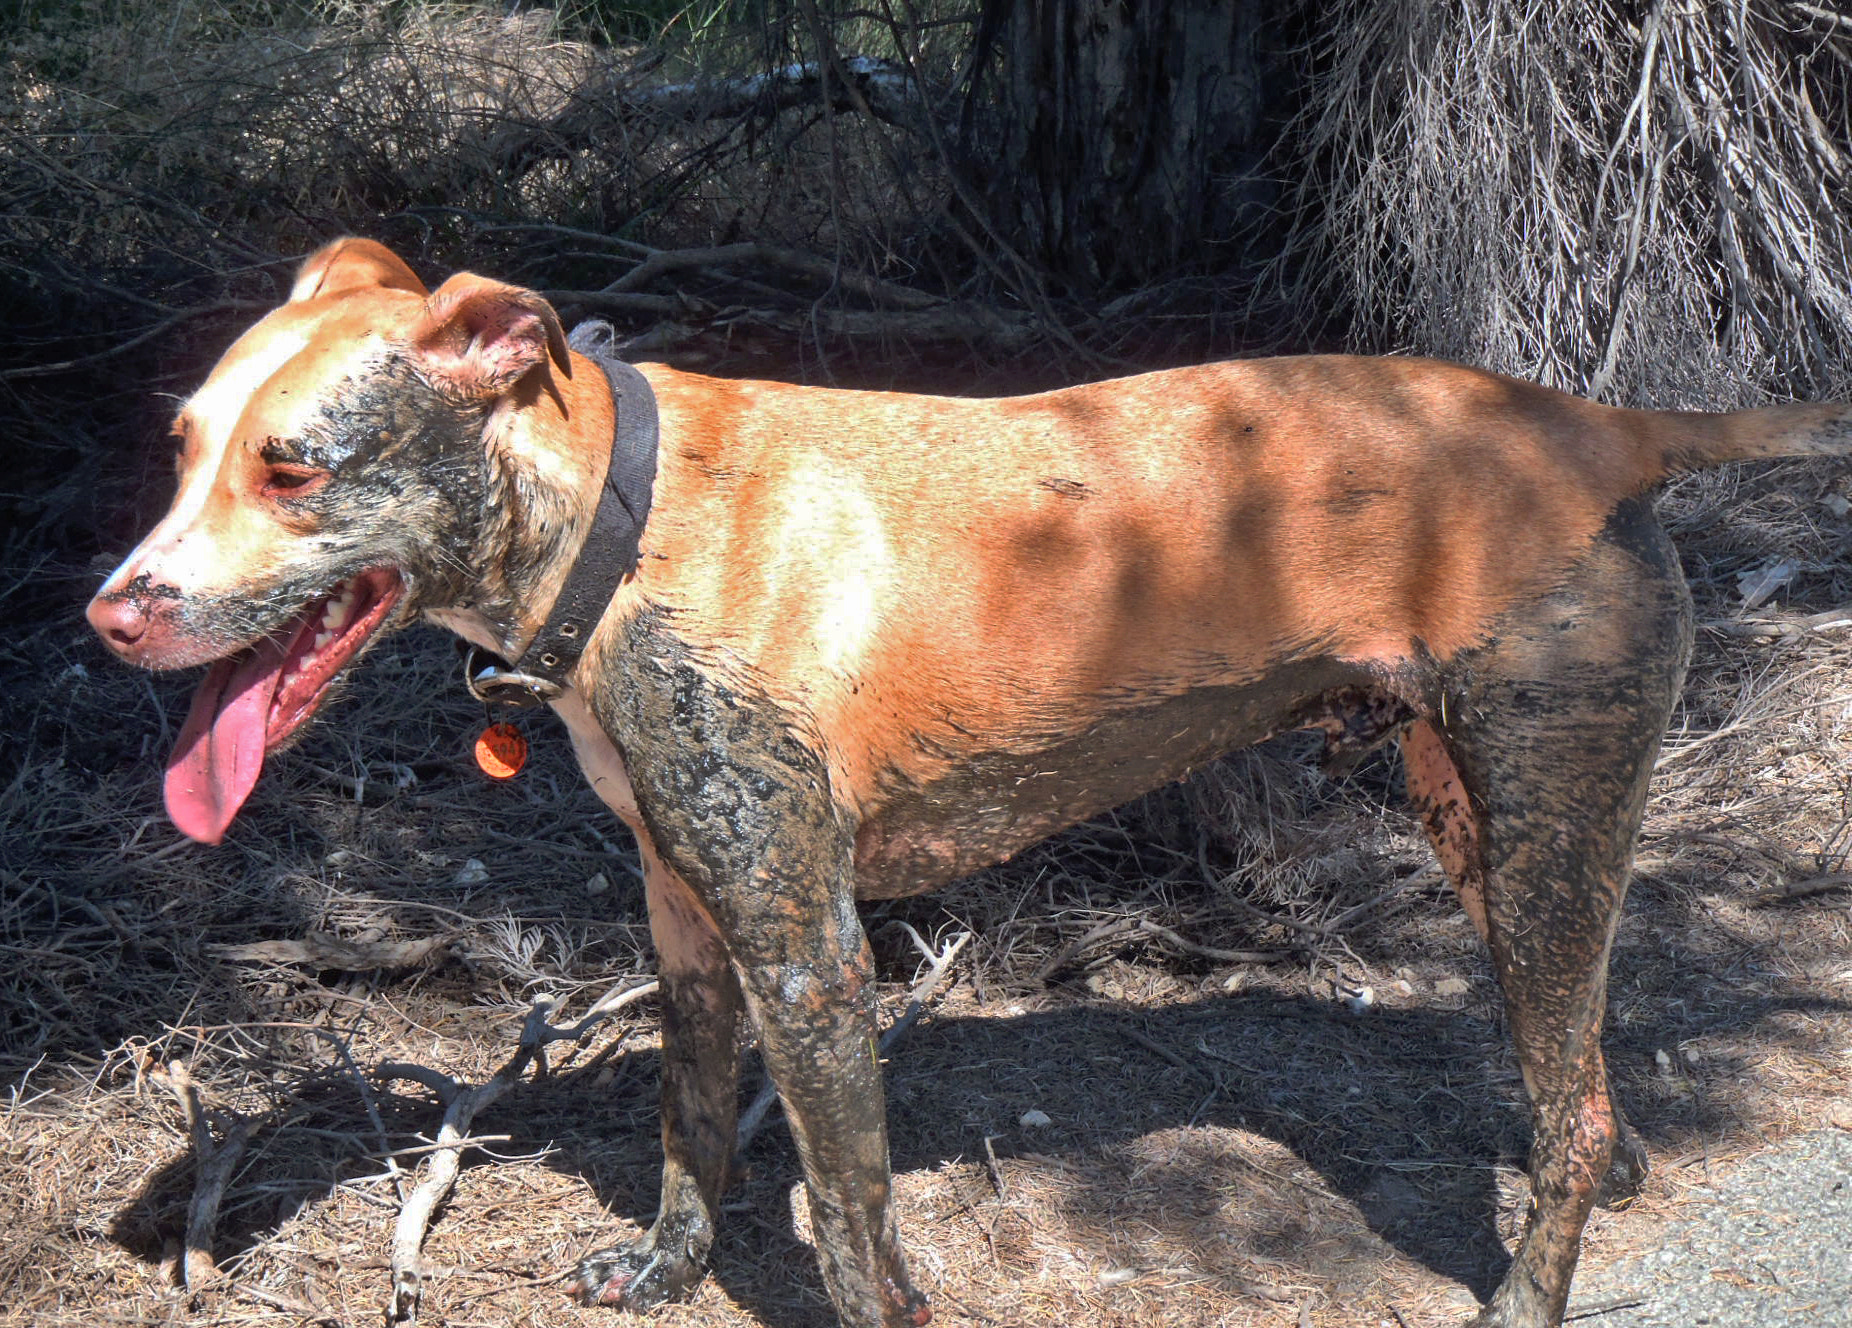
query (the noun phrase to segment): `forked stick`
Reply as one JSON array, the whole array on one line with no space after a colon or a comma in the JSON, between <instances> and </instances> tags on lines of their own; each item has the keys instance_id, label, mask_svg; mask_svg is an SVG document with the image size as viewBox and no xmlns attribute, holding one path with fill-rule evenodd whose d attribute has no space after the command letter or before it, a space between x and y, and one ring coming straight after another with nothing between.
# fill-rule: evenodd
<instances>
[{"instance_id":1,"label":"forked stick","mask_svg":"<svg viewBox=\"0 0 1852 1328\"><path fill-rule=\"evenodd\" d=\"M544 1047L555 1041L579 1041L598 1023L659 989L654 980L625 989L612 988L575 1024L561 1028L548 1022L556 1001L550 996L539 997L527 1013L516 1054L483 1084L470 1087L425 1066L399 1062L383 1063L375 1073L381 1080L408 1079L432 1089L446 1109L434 1146L424 1165L422 1179L402 1205L395 1226L391 1257L392 1287L386 1313L388 1324L415 1323L424 1284L420 1253L434 1211L449 1196L460 1168L461 1153L472 1144L467 1134L476 1114L496 1101L538 1059L544 1064Z\"/></svg>"},{"instance_id":2,"label":"forked stick","mask_svg":"<svg viewBox=\"0 0 1852 1328\"><path fill-rule=\"evenodd\" d=\"M215 1142L197 1084L183 1061L174 1060L156 1068L152 1077L165 1085L178 1102L185 1118L196 1160L195 1188L188 1207L182 1279L188 1293L199 1292L220 1275L211 1251L218 1212L229 1180L255 1126L251 1119L234 1114L221 1140Z\"/></svg>"}]
</instances>

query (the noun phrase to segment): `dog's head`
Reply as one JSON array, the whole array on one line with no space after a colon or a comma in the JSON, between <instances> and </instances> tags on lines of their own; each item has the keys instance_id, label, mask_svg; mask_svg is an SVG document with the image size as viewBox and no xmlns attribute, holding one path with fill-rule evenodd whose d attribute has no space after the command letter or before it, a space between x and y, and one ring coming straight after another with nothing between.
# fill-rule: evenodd
<instances>
[{"instance_id":1,"label":"dog's head","mask_svg":"<svg viewBox=\"0 0 1852 1328\"><path fill-rule=\"evenodd\" d=\"M217 843L252 788L266 753L287 742L318 707L335 679L373 639L422 610L469 603L481 554L486 496L495 479L492 441L507 413L552 390L551 364L571 375L563 333L552 309L534 293L463 273L430 294L400 258L373 242L348 238L328 245L305 263L288 301L239 338L176 417L179 488L169 512L103 585L88 608L88 619L111 650L127 661L158 670L211 663L168 765L165 802L176 825L192 838Z\"/></svg>"}]
</instances>

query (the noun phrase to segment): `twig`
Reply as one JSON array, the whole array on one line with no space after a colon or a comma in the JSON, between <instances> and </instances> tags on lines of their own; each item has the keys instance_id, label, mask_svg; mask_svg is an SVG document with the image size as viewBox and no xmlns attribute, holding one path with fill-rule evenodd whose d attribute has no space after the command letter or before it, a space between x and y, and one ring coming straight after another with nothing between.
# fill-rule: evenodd
<instances>
[{"instance_id":1,"label":"twig","mask_svg":"<svg viewBox=\"0 0 1852 1328\"><path fill-rule=\"evenodd\" d=\"M999 1201L1008 1202L1008 1186L994 1148L994 1140L996 1136L986 1135L983 1141L988 1171Z\"/></svg>"},{"instance_id":2,"label":"twig","mask_svg":"<svg viewBox=\"0 0 1852 1328\"><path fill-rule=\"evenodd\" d=\"M881 1037L878 1046L879 1053L885 1054L918 1019L924 1010L926 1001L930 999L944 979L957 955L972 938L971 931L962 932L940 951L934 951L917 930L903 920L896 923L906 932L928 964L927 972L916 981L902 1014Z\"/></svg>"},{"instance_id":3,"label":"twig","mask_svg":"<svg viewBox=\"0 0 1852 1328\"><path fill-rule=\"evenodd\" d=\"M1590 1304L1571 1304L1564 1316L1564 1322L1568 1323L1598 1317L1618 1310L1634 1308L1646 1303L1638 1294Z\"/></svg>"},{"instance_id":4,"label":"twig","mask_svg":"<svg viewBox=\"0 0 1852 1328\"><path fill-rule=\"evenodd\" d=\"M544 1048L554 1041L579 1041L594 1025L658 989L658 982L651 981L635 986L614 988L601 997L578 1023L564 1027L554 1026L547 1020L556 1003L551 995L538 998L526 1015L516 1054L483 1084L469 1087L429 1067L403 1062L383 1063L376 1072L379 1078L411 1080L431 1089L445 1106L445 1114L419 1184L402 1205L395 1225L391 1257L392 1282L386 1317L391 1324L414 1323L421 1303L424 1276L419 1255L433 1213L453 1189L463 1150L473 1144L468 1132L475 1116L505 1093L535 1060L544 1067Z\"/></svg>"},{"instance_id":5,"label":"twig","mask_svg":"<svg viewBox=\"0 0 1852 1328\"><path fill-rule=\"evenodd\" d=\"M161 1067L156 1076L177 1100L185 1118L196 1161L195 1188L189 1204L182 1278L189 1293L197 1293L220 1275L211 1251L217 1216L228 1181L255 1127L251 1119L234 1114L222 1140L215 1143L198 1087L184 1062L175 1059Z\"/></svg>"},{"instance_id":6,"label":"twig","mask_svg":"<svg viewBox=\"0 0 1852 1328\"><path fill-rule=\"evenodd\" d=\"M776 267L828 285L834 285L871 301L905 309L928 309L943 303L938 297L922 291L842 269L841 264L819 256L752 240L722 245L670 250L658 249L601 292L606 295L639 291L661 277L689 268L706 270L736 266L757 268Z\"/></svg>"},{"instance_id":7,"label":"twig","mask_svg":"<svg viewBox=\"0 0 1852 1328\"><path fill-rule=\"evenodd\" d=\"M252 311L267 308L248 301L228 301L182 310L160 320L133 336L90 354L62 361L0 370L0 381L50 376L87 368L135 348L168 332L177 325L197 317L232 312Z\"/></svg>"},{"instance_id":8,"label":"twig","mask_svg":"<svg viewBox=\"0 0 1852 1328\"><path fill-rule=\"evenodd\" d=\"M331 1043L334 1047L346 1072L356 1086L393 1184L396 1197L404 1201L404 1173L393 1156L387 1131L372 1087L354 1059L346 1037L319 1025L304 1024L299 1026Z\"/></svg>"},{"instance_id":9,"label":"twig","mask_svg":"<svg viewBox=\"0 0 1852 1328\"><path fill-rule=\"evenodd\" d=\"M1723 635L1760 639L1782 639L1839 630L1852 626L1852 611L1840 608L1806 616L1787 618L1765 618L1749 620L1711 620L1700 625L1705 629Z\"/></svg>"},{"instance_id":10,"label":"twig","mask_svg":"<svg viewBox=\"0 0 1852 1328\"><path fill-rule=\"evenodd\" d=\"M1227 963L1272 963L1291 957L1298 950L1293 948L1272 950L1229 950L1206 946L1187 940L1175 931L1145 919L1137 919L1135 930L1164 940L1179 950L1218 962Z\"/></svg>"},{"instance_id":11,"label":"twig","mask_svg":"<svg viewBox=\"0 0 1852 1328\"><path fill-rule=\"evenodd\" d=\"M423 1273L419 1253L434 1209L449 1195L460 1167L460 1157L470 1123L478 1112L498 1099L512 1084L513 1078L504 1078L500 1072L481 1085L467 1089L454 1081L403 1072L423 1067L381 1065L381 1076L410 1077L435 1088L447 1107L424 1178L402 1205L395 1226L391 1255L392 1291L386 1314L388 1323L409 1323L415 1321L423 1289ZM526 1062L525 1051L516 1061Z\"/></svg>"},{"instance_id":12,"label":"twig","mask_svg":"<svg viewBox=\"0 0 1852 1328\"><path fill-rule=\"evenodd\" d=\"M1135 1028L1129 1028L1124 1031L1130 1039L1184 1072L1213 1086L1217 1083L1215 1075L1190 1062L1174 1051Z\"/></svg>"},{"instance_id":13,"label":"twig","mask_svg":"<svg viewBox=\"0 0 1852 1328\"><path fill-rule=\"evenodd\" d=\"M340 1320L336 1314L314 1304L304 1296L294 1296L266 1290L247 1283L238 1283L234 1289L238 1294L293 1315L305 1321L339 1328Z\"/></svg>"},{"instance_id":14,"label":"twig","mask_svg":"<svg viewBox=\"0 0 1852 1328\"><path fill-rule=\"evenodd\" d=\"M1754 908L1765 907L1833 891L1852 889L1852 873L1834 873L1755 892L1747 897L1748 906Z\"/></svg>"},{"instance_id":15,"label":"twig","mask_svg":"<svg viewBox=\"0 0 1852 1328\"><path fill-rule=\"evenodd\" d=\"M1099 942L1135 929L1136 920L1119 916L1097 925L1075 940L1064 946L1039 966L1032 978L1039 983L1044 982L1073 958L1078 956Z\"/></svg>"},{"instance_id":16,"label":"twig","mask_svg":"<svg viewBox=\"0 0 1852 1328\"><path fill-rule=\"evenodd\" d=\"M1197 847L1197 862L1205 882L1229 904L1252 919L1271 925L1329 939L1335 929L1332 924L1312 924L1290 917L1271 913L1236 897L1225 895L1223 889L1232 879L1214 872L1208 862L1206 840L1199 839Z\"/></svg>"},{"instance_id":17,"label":"twig","mask_svg":"<svg viewBox=\"0 0 1852 1328\"><path fill-rule=\"evenodd\" d=\"M685 324L676 323L644 344L627 343L627 351L673 349L672 329L683 337L697 336L708 326L753 326L788 335L814 333L846 339L884 339L919 342L987 343L1002 349L1022 348L1040 334L1058 330L1027 315L973 302L934 301L918 308L843 310L809 304L801 311L740 306ZM541 293L554 304L576 304L617 313L687 314L691 299L685 294L672 297L629 291L548 289Z\"/></svg>"},{"instance_id":18,"label":"twig","mask_svg":"<svg viewBox=\"0 0 1852 1328\"><path fill-rule=\"evenodd\" d=\"M1383 905L1417 885L1428 883L1444 878L1444 873L1438 865L1432 865L1414 871L1380 893L1342 912L1327 925L1332 934L1342 933L1351 923L1375 911Z\"/></svg>"}]
</instances>

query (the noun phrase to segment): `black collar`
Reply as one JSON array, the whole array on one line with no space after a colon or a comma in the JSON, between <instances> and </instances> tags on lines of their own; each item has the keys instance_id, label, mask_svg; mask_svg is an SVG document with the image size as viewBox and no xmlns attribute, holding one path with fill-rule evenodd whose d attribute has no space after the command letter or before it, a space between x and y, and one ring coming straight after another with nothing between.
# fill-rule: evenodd
<instances>
[{"instance_id":1,"label":"black collar","mask_svg":"<svg viewBox=\"0 0 1852 1328\"><path fill-rule=\"evenodd\" d=\"M640 538L649 513L657 464L659 425L654 393L641 373L613 353L614 332L608 323L592 320L575 327L568 344L595 363L604 374L613 400L614 428L609 465L598 507L586 538L547 619L520 658L511 664L478 647L470 649L464 664L470 692L487 703L531 707L557 698L619 583L637 567Z\"/></svg>"}]
</instances>

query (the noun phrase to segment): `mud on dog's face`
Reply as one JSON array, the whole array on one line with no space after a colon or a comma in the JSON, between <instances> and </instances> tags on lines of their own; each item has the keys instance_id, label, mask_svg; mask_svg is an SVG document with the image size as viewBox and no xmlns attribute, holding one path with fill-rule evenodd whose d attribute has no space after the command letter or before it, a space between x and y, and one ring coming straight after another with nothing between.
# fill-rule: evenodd
<instances>
[{"instance_id":1,"label":"mud on dog's face","mask_svg":"<svg viewBox=\"0 0 1852 1328\"><path fill-rule=\"evenodd\" d=\"M174 422L180 484L169 512L103 585L87 613L105 643L124 660L157 670L211 663L168 766L167 803L176 825L191 837L216 843L254 784L265 754L287 743L327 696L330 686L373 640L425 608L452 605L467 597L491 469L483 442L500 396L564 349L553 312L529 293L472 277L455 278L431 297L398 258L368 241L342 241L308 260L287 302L234 343Z\"/></svg>"}]
</instances>

